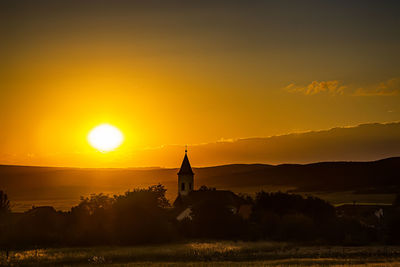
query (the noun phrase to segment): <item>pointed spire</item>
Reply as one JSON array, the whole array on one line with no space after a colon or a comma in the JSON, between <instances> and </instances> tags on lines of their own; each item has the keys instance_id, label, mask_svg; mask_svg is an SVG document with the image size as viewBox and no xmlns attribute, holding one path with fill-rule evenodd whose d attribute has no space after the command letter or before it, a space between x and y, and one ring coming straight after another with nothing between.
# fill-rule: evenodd
<instances>
[{"instance_id":1,"label":"pointed spire","mask_svg":"<svg viewBox=\"0 0 400 267\"><path fill-rule=\"evenodd\" d=\"M192 175L194 174L191 167L187 154L187 146L186 146L184 159L183 160L180 170L179 169L178 175L188 175L186 174Z\"/></svg>"}]
</instances>

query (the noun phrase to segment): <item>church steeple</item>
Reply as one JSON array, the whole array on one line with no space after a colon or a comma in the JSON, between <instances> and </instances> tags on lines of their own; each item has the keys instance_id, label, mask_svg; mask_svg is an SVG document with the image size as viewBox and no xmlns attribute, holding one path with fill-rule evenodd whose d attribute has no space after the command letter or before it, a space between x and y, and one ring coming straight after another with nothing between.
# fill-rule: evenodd
<instances>
[{"instance_id":1,"label":"church steeple","mask_svg":"<svg viewBox=\"0 0 400 267\"><path fill-rule=\"evenodd\" d=\"M188 174L192 175L194 174L191 167L187 154L187 148L185 151L185 155L179 171L178 174L179 175L184 175Z\"/></svg>"},{"instance_id":2,"label":"church steeple","mask_svg":"<svg viewBox=\"0 0 400 267\"><path fill-rule=\"evenodd\" d=\"M180 169L178 173L178 191L180 195L186 195L193 190L194 186L194 174L189 161L187 154L187 146L185 150L185 155Z\"/></svg>"}]
</instances>

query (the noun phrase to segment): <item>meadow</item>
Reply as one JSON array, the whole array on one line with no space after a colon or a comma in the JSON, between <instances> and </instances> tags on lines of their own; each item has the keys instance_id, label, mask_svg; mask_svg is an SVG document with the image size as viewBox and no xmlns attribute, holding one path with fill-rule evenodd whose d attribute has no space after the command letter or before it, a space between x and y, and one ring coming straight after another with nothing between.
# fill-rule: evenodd
<instances>
[{"instance_id":1,"label":"meadow","mask_svg":"<svg viewBox=\"0 0 400 267\"><path fill-rule=\"evenodd\" d=\"M337 266L347 265L362 266L400 266L400 246L373 246L355 247L304 245L280 242L264 242L201 241L194 242L154 245L148 245L125 247L81 247L59 248L39 248L26 250L10 251L7 259L5 250L1 252L0 264L4 266L68 266L72 265L77 266L94 265L107 266L318 266L322 265Z\"/></svg>"}]
</instances>

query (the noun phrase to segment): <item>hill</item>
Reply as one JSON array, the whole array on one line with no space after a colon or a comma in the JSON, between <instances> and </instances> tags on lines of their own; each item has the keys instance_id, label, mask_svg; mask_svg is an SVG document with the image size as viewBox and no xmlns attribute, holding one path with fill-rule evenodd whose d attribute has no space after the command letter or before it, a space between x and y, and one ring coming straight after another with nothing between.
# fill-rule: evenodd
<instances>
[{"instance_id":1,"label":"hill","mask_svg":"<svg viewBox=\"0 0 400 267\"><path fill-rule=\"evenodd\" d=\"M271 185L292 187L294 191L306 192L329 191L337 192L340 191L364 191L368 190L376 192L397 192L400 188L400 157L395 157L377 161L367 162L326 162L307 164L285 164L273 166L271 165L233 165L214 167L199 169L197 172L203 183L218 187L239 187L263 185Z\"/></svg>"},{"instance_id":2,"label":"hill","mask_svg":"<svg viewBox=\"0 0 400 267\"><path fill-rule=\"evenodd\" d=\"M356 193L385 194L400 192L400 157L368 162L326 162L307 164L288 164L276 165L254 164L238 164L199 168L194 168L196 188L202 185L231 190L238 193L248 193L260 190L283 191L293 190L299 192L340 192L351 191ZM52 205L60 209L67 209L79 202L79 197L101 192L111 194L121 193L130 189L148 186L159 183L163 184L168 188L167 197L172 200L175 198L177 190L176 182L178 169L153 168L149 169L91 169L44 167L8 166L2 165L0 169L0 188L6 191L14 204L13 210L24 210L29 208L33 205Z\"/></svg>"}]
</instances>

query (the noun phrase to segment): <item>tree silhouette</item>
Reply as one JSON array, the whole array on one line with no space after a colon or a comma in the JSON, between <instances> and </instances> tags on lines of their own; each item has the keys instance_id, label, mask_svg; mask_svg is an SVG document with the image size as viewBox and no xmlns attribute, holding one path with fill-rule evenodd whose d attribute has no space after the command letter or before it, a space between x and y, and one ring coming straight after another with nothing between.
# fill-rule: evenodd
<instances>
[{"instance_id":1,"label":"tree silhouette","mask_svg":"<svg viewBox=\"0 0 400 267\"><path fill-rule=\"evenodd\" d=\"M10 202L9 202L7 194L4 191L0 190L0 215L4 215L10 212Z\"/></svg>"}]
</instances>

